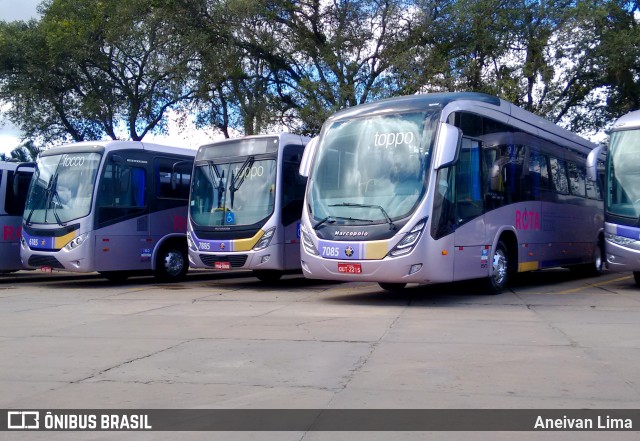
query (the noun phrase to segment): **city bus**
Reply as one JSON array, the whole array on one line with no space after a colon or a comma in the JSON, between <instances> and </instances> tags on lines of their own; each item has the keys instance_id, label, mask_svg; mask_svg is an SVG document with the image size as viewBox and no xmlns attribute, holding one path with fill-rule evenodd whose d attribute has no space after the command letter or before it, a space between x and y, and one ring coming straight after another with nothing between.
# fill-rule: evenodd
<instances>
[{"instance_id":1,"label":"city bus","mask_svg":"<svg viewBox=\"0 0 640 441\"><path fill-rule=\"evenodd\" d=\"M300 163L308 138L288 133L275 135L249 136L200 146L195 159L189 206L188 238L190 266L196 268L211 268L224 271L240 269L251 270L258 279L269 282L277 281L285 271L300 271L299 227L306 180L299 173Z\"/></svg>"},{"instance_id":2,"label":"city bus","mask_svg":"<svg viewBox=\"0 0 640 441\"><path fill-rule=\"evenodd\" d=\"M2 235L0 242L0 273L14 272L23 268L20 259L20 242L22 217L29 185L33 171L33 163L18 163L1 161L0 166L0 230Z\"/></svg>"},{"instance_id":3,"label":"city bus","mask_svg":"<svg viewBox=\"0 0 640 441\"><path fill-rule=\"evenodd\" d=\"M640 111L635 111L623 116L615 122L611 131L605 166L604 190L605 232L605 252L607 269L614 271L632 271L637 285L640 286ZM604 154L605 147L598 147L588 156L588 171L589 179L596 182L599 180L599 164Z\"/></svg>"},{"instance_id":4,"label":"city bus","mask_svg":"<svg viewBox=\"0 0 640 441\"><path fill-rule=\"evenodd\" d=\"M599 188L586 180L586 157L595 145L547 121L496 97L479 93L463 92L415 95L388 99L343 110L326 120L317 141L305 151L300 170L308 179L301 225L301 254L303 274L308 278L353 281L372 281L389 290L401 289L408 283L429 284L471 279L485 279L488 293L502 292L515 273L553 267L573 267L581 272L598 273L602 268L603 212Z\"/></svg>"},{"instance_id":5,"label":"city bus","mask_svg":"<svg viewBox=\"0 0 640 441\"><path fill-rule=\"evenodd\" d=\"M183 279L188 269L186 233L188 193L195 150L159 145L136 141L98 141L77 143L49 148L39 155L29 190L23 217L21 247L21 260L25 267L76 272L98 272L111 281L122 281L134 274L152 271L159 280L172 281Z\"/></svg>"}]
</instances>

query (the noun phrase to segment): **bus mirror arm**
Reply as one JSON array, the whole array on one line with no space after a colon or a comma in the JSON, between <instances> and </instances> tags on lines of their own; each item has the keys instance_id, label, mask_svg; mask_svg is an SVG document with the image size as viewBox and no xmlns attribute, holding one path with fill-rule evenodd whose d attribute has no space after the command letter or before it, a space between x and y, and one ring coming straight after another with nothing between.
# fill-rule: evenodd
<instances>
[{"instance_id":1,"label":"bus mirror arm","mask_svg":"<svg viewBox=\"0 0 640 441\"><path fill-rule=\"evenodd\" d=\"M587 178L591 181L597 181L598 169L598 164L600 156L604 151L605 147L601 145L595 148L588 154L586 164Z\"/></svg>"},{"instance_id":2,"label":"bus mirror arm","mask_svg":"<svg viewBox=\"0 0 640 441\"><path fill-rule=\"evenodd\" d=\"M454 164L457 160L462 137L462 133L460 129L452 125L443 122L440 124L436 146L434 167L436 170L444 168Z\"/></svg>"}]
</instances>

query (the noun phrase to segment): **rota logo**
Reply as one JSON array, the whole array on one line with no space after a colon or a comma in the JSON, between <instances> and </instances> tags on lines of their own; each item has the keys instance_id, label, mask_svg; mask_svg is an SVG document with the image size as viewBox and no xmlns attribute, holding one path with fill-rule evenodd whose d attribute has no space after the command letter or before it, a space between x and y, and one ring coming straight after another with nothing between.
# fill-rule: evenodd
<instances>
[{"instance_id":1,"label":"rota logo","mask_svg":"<svg viewBox=\"0 0 640 441\"><path fill-rule=\"evenodd\" d=\"M531 230L540 231L540 215L538 212L523 210L524 211L516 210L515 219L515 228L518 230Z\"/></svg>"},{"instance_id":2,"label":"rota logo","mask_svg":"<svg viewBox=\"0 0 640 441\"><path fill-rule=\"evenodd\" d=\"M3 241L6 241L19 240L21 235L21 226L13 227L15 226L5 225L3 229Z\"/></svg>"}]
</instances>

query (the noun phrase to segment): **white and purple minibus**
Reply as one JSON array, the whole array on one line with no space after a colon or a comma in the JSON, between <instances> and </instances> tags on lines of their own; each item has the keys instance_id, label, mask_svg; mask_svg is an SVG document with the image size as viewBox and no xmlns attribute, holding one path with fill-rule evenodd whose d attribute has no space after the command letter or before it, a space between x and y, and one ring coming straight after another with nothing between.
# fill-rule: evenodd
<instances>
[{"instance_id":1,"label":"white and purple minibus","mask_svg":"<svg viewBox=\"0 0 640 441\"><path fill-rule=\"evenodd\" d=\"M23 268L20 259L20 242L22 217L30 181L33 173L33 163L18 163L1 161L0 167L0 273L14 272Z\"/></svg>"},{"instance_id":2,"label":"white and purple minibus","mask_svg":"<svg viewBox=\"0 0 640 441\"><path fill-rule=\"evenodd\" d=\"M392 98L340 111L326 121L317 140L308 145L299 172L308 178L301 228L301 256L303 273L307 278L378 282L383 289L400 289L408 283L428 284L480 278L485 279L490 292L501 293L514 273L561 266L596 273L602 269L603 213L600 189L586 178L585 159L595 145L562 128L496 97L478 93L439 93Z\"/></svg>"},{"instance_id":3,"label":"white and purple minibus","mask_svg":"<svg viewBox=\"0 0 640 441\"><path fill-rule=\"evenodd\" d=\"M23 216L21 250L22 264L29 268L39 268L78 272L98 272L111 280L124 280L131 275L152 270L159 280L172 281L182 279L188 270L186 233L188 193L195 150L131 141L83 142L50 148L42 152L38 157Z\"/></svg>"},{"instance_id":4,"label":"white and purple minibus","mask_svg":"<svg viewBox=\"0 0 640 441\"><path fill-rule=\"evenodd\" d=\"M640 111L635 111L627 114L618 119L614 124L610 134L610 140L606 157L604 190L605 196L605 245L606 263L609 270L616 271L632 271L637 285L640 285ZM590 154L588 160L589 178L594 181L598 181L599 163L605 147L599 147Z\"/></svg>"},{"instance_id":5,"label":"white and purple minibus","mask_svg":"<svg viewBox=\"0 0 640 441\"><path fill-rule=\"evenodd\" d=\"M249 136L200 146L195 160L190 198L188 233L190 265L195 268L208 268L218 270L252 270L255 276L262 281L277 281L285 271L300 271L299 226L306 181L298 172L305 146L309 139L298 135L283 133L274 135Z\"/></svg>"}]
</instances>

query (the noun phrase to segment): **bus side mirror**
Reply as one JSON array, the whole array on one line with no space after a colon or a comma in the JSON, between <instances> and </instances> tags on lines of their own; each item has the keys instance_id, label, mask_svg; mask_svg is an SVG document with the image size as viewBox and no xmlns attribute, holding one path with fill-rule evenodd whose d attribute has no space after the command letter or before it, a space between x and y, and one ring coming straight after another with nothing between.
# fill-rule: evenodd
<instances>
[{"instance_id":1,"label":"bus side mirror","mask_svg":"<svg viewBox=\"0 0 640 441\"><path fill-rule=\"evenodd\" d=\"M304 177L308 177L310 172L311 163L314 156L318 141L318 137L314 137L309 141L305 147L302 157L299 170L299 174Z\"/></svg>"},{"instance_id":2,"label":"bus side mirror","mask_svg":"<svg viewBox=\"0 0 640 441\"><path fill-rule=\"evenodd\" d=\"M21 175L29 175L29 179L34 171L36 164L35 162L30 162L26 163L22 163L17 166L14 172L12 184L12 191L14 197L18 197L20 192L20 179ZM21 171L20 168L26 168L26 171Z\"/></svg>"},{"instance_id":3,"label":"bus side mirror","mask_svg":"<svg viewBox=\"0 0 640 441\"><path fill-rule=\"evenodd\" d=\"M587 178L591 181L597 181L598 171L597 169L600 155L603 152L604 146L600 146L595 148L589 153L587 157L586 166Z\"/></svg>"},{"instance_id":4,"label":"bus side mirror","mask_svg":"<svg viewBox=\"0 0 640 441\"><path fill-rule=\"evenodd\" d=\"M460 129L452 125L445 123L440 123L435 150L434 168L437 170L452 165L457 161L459 149L462 138L462 133Z\"/></svg>"}]
</instances>

